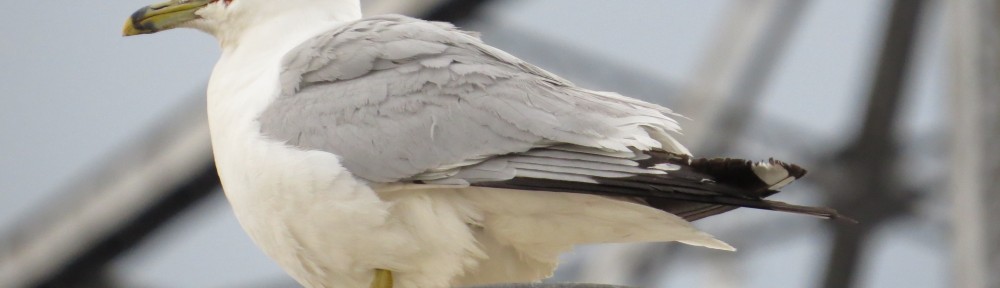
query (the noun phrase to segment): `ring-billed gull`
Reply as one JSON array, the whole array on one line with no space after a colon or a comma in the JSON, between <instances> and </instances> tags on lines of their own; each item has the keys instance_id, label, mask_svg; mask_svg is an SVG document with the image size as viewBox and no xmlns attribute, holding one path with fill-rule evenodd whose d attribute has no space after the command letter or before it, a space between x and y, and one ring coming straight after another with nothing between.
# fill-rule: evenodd
<instances>
[{"instance_id":1,"label":"ring-billed gull","mask_svg":"<svg viewBox=\"0 0 1000 288\"><path fill-rule=\"evenodd\" d=\"M208 87L208 109L213 148L224 190L241 224L256 244L306 287L431 287L539 280L553 272L559 254L580 243L673 241L719 249L733 248L692 226L688 222L744 206L836 218L835 211L762 200L806 173L804 168L774 160L757 162L735 159L695 159L672 135L680 130L669 109L617 94L587 90L481 42L478 36L447 24L394 15L362 18L359 0L174 0L140 9L125 23L125 35L152 33L177 27L196 28L217 37L223 50Z\"/></svg>"}]
</instances>

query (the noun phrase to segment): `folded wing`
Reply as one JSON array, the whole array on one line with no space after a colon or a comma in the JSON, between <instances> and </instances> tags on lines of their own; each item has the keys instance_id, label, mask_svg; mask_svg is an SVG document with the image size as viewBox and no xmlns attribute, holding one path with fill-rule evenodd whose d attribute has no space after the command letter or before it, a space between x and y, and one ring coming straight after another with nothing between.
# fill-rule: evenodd
<instances>
[{"instance_id":1,"label":"folded wing","mask_svg":"<svg viewBox=\"0 0 1000 288\"><path fill-rule=\"evenodd\" d=\"M837 216L832 210L796 206L762 199L805 173L801 168L774 160L756 163L731 159L691 159L688 151L671 136L680 129L667 108L615 94L586 90L483 43L475 35L459 31L449 24L429 22L401 16L383 16L350 23L306 42L286 57L280 92L275 102L260 115L262 134L302 149L326 151L341 156L341 164L357 177L376 183L403 182L597 194L641 202L692 221L739 207L749 207L809 214L824 217Z\"/></svg>"}]
</instances>

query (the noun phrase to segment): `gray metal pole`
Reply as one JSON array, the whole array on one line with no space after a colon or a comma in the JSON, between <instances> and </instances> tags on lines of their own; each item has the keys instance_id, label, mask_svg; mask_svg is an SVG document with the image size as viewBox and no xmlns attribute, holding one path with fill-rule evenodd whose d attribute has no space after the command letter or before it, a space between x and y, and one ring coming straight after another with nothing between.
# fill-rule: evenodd
<instances>
[{"instance_id":1,"label":"gray metal pole","mask_svg":"<svg viewBox=\"0 0 1000 288\"><path fill-rule=\"evenodd\" d=\"M738 122L749 114L742 111L749 107L735 106L751 104L757 100L760 91L781 52L808 2L791 0L756 0L733 2L718 33L695 73L694 79L674 110L694 120L686 123L684 140L699 147L710 141L718 139L715 135L719 134L723 137L732 133L716 133L714 130L724 123ZM724 116L737 109L738 115ZM731 125L734 131L743 128L738 125ZM709 147L714 152L725 147ZM728 103L733 100L737 100L733 105Z\"/></svg>"},{"instance_id":2,"label":"gray metal pole","mask_svg":"<svg viewBox=\"0 0 1000 288\"><path fill-rule=\"evenodd\" d=\"M88 285L102 280L103 264L127 248L117 244L126 243L149 234L155 227L165 222L163 204L188 204L196 201L217 185L217 177L203 177L205 168L213 173L207 123L204 113L204 101L200 101L193 107L184 107L169 124L153 128L154 132L131 146L123 149L99 170L78 183L68 186L60 198L45 207L39 207L37 215L26 217L17 231L11 234L19 238L9 242L7 250L0 254L0 287L59 287Z\"/></svg>"},{"instance_id":3,"label":"gray metal pole","mask_svg":"<svg viewBox=\"0 0 1000 288\"><path fill-rule=\"evenodd\" d=\"M970 288L987 287L1000 287L1000 276L995 272L1000 271L1000 228L987 211L999 211L1000 207L1000 152L1000 31L1000 0L978 1L947 1L948 9L947 20L949 27L950 93L953 113L952 150L953 163L950 187L952 199L953 259L954 287Z\"/></svg>"},{"instance_id":4,"label":"gray metal pole","mask_svg":"<svg viewBox=\"0 0 1000 288\"><path fill-rule=\"evenodd\" d=\"M891 7L879 57L865 111L863 125L857 138L842 154L836 167L843 180L836 183L824 183L828 191L836 191L837 198L832 201L832 207L861 222L855 225L833 224L834 234L833 245L830 250L823 287L833 288L852 287L868 237L875 229L886 221L903 213L912 202L912 198L902 194L893 176L898 154L895 134L901 101L914 49L915 40L918 35L921 11L927 0L895 0Z\"/></svg>"}]
</instances>

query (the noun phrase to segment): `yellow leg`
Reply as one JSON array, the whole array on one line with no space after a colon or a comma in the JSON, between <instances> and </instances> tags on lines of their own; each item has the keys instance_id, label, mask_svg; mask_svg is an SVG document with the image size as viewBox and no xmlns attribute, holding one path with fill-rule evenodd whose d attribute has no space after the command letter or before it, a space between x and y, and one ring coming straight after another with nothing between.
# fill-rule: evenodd
<instances>
[{"instance_id":1,"label":"yellow leg","mask_svg":"<svg viewBox=\"0 0 1000 288\"><path fill-rule=\"evenodd\" d=\"M388 270L380 269L375 269L374 277L372 282L370 286L372 288L393 288L393 279L392 272Z\"/></svg>"}]
</instances>

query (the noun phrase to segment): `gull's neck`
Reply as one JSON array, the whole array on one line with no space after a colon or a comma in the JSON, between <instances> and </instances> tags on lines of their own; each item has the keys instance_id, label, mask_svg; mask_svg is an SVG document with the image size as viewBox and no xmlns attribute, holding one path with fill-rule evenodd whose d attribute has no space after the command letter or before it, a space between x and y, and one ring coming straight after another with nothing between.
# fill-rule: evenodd
<instances>
[{"instance_id":1,"label":"gull's neck","mask_svg":"<svg viewBox=\"0 0 1000 288\"><path fill-rule=\"evenodd\" d=\"M254 3L266 6L281 2L288 4L263 7L254 11L273 11L269 14L235 13L225 20L213 33L219 41L222 48L222 54L214 69L208 88L208 106L214 146L228 139L243 139L233 135L245 132L257 133L260 129L253 127L257 115L271 103L280 89L279 77L283 60L286 55L305 41L348 22L355 21L361 17L360 8L351 9L349 1L323 1L331 6L342 5L338 10L331 7L288 6L305 0L282 0Z\"/></svg>"},{"instance_id":2,"label":"gull's neck","mask_svg":"<svg viewBox=\"0 0 1000 288\"><path fill-rule=\"evenodd\" d=\"M294 10L259 16L251 15L244 15L230 22L228 29L221 29L217 31L215 36L219 40L223 53L251 52L255 54L263 53L283 55L304 41L340 25L360 19L361 14L359 5L351 6L349 0L347 4L336 4L343 7L316 7L308 9L298 8Z\"/></svg>"}]
</instances>

